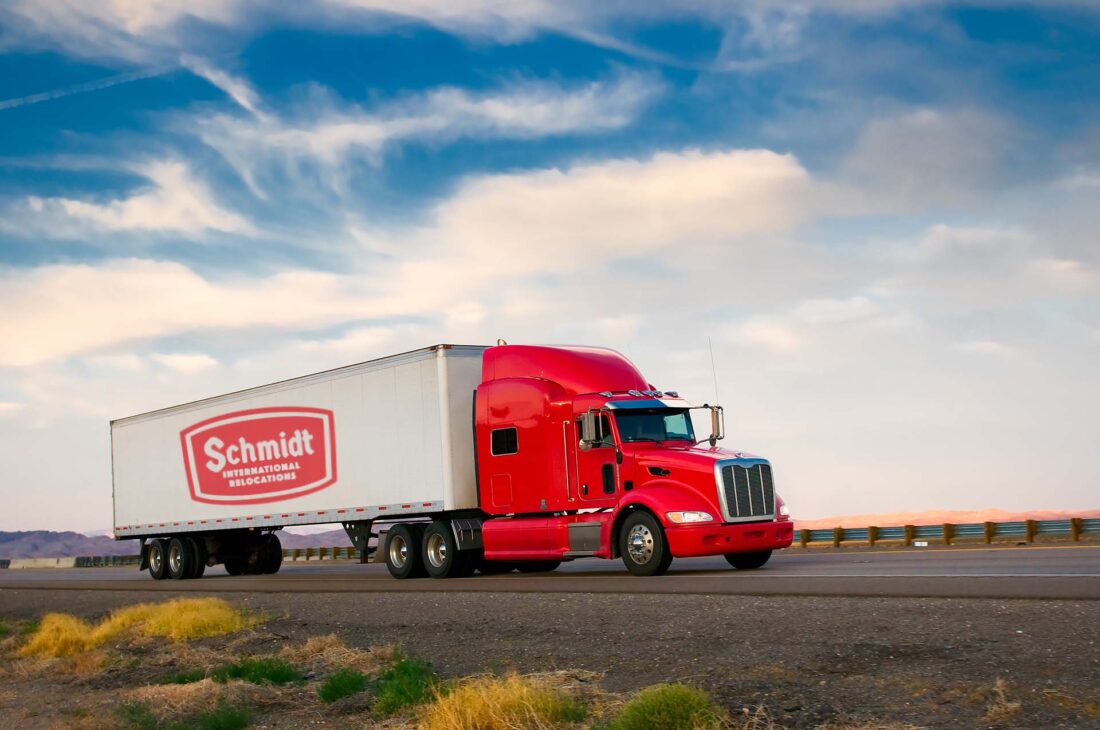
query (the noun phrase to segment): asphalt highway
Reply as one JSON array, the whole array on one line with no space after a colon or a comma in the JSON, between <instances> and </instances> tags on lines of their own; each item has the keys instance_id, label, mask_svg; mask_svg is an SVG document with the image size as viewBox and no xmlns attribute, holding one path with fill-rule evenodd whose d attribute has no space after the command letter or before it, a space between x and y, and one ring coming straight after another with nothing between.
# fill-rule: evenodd
<instances>
[{"instance_id":1,"label":"asphalt highway","mask_svg":"<svg viewBox=\"0 0 1100 730\"><path fill-rule=\"evenodd\" d=\"M362 565L346 561L284 563L279 575L230 577L220 566L209 570L202 580L155 581L135 568L0 570L0 590L18 589L230 593L255 593L435 592L692 594L1064 599L1100 600L1100 545L870 551L806 551L795 549L777 553L762 570L735 571L721 558L677 559L668 574L653 578L636 578L627 573L621 562L590 559L563 564L556 572L531 575L517 573L446 580L420 579L399 581L390 577L382 564Z\"/></svg>"}]
</instances>

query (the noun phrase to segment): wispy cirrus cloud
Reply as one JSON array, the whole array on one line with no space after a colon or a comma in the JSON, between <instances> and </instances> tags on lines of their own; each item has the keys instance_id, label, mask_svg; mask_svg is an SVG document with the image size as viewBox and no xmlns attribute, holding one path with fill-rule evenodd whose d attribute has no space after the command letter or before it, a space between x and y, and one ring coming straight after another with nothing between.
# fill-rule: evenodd
<instances>
[{"instance_id":1,"label":"wispy cirrus cloud","mask_svg":"<svg viewBox=\"0 0 1100 730\"><path fill-rule=\"evenodd\" d=\"M146 179L149 185L126 197L105 202L61 197L28 197L24 208L17 213L34 229L45 235L68 237L87 233L88 227L103 232L177 233L200 239L210 231L242 235L256 234L256 227L244 217L222 206L208 185L194 176L185 162L169 159L135 165L134 171Z\"/></svg>"},{"instance_id":2,"label":"wispy cirrus cloud","mask_svg":"<svg viewBox=\"0 0 1100 730\"><path fill-rule=\"evenodd\" d=\"M257 193L263 194L262 179L312 168L329 184L338 188L349 164L362 159L378 165L391 147L414 142L437 146L461 139L522 140L561 135L589 135L622 128L631 124L644 105L663 90L659 78L646 74L624 73L614 78L570 87L539 81L520 81L489 92L472 92L455 86L433 89L372 108L341 102L323 91L287 114L246 117L225 114L188 119L179 126L184 129L195 129L204 143L217 150ZM254 110L253 100L247 99L242 105Z\"/></svg>"}]
</instances>

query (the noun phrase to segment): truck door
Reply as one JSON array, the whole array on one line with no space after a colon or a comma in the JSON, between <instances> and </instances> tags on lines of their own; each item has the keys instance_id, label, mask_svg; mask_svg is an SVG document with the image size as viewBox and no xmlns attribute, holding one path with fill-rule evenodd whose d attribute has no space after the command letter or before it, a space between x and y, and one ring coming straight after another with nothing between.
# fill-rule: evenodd
<instances>
[{"instance_id":1,"label":"truck door","mask_svg":"<svg viewBox=\"0 0 1100 730\"><path fill-rule=\"evenodd\" d=\"M597 434L603 436L597 445L586 451L580 448L579 441L581 430L579 420L574 422L575 441L574 446L577 485L577 494L581 502L590 503L613 503L617 500L619 492L619 479L614 442L610 421L606 415L600 415L597 421Z\"/></svg>"}]
</instances>

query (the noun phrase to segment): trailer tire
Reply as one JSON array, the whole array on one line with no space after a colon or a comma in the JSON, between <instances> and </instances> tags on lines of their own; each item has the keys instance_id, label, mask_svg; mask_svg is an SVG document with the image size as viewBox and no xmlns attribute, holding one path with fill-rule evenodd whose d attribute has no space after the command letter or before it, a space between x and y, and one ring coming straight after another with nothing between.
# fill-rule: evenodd
<instances>
[{"instance_id":1,"label":"trailer tire","mask_svg":"<svg viewBox=\"0 0 1100 730\"><path fill-rule=\"evenodd\" d=\"M247 563L244 559L237 557L225 558L223 563L227 573L232 576L237 576L245 574L249 567Z\"/></svg>"},{"instance_id":2,"label":"trailer tire","mask_svg":"<svg viewBox=\"0 0 1100 730\"><path fill-rule=\"evenodd\" d=\"M422 577L427 575L422 556L423 535L421 525L401 523L395 525L388 530L384 548L385 562L390 575L398 579L406 579Z\"/></svg>"},{"instance_id":3,"label":"trailer tire","mask_svg":"<svg viewBox=\"0 0 1100 730\"><path fill-rule=\"evenodd\" d=\"M167 550L168 552L167 540L158 538L149 541L146 547L148 560L148 570L151 577L155 580L163 580L167 574Z\"/></svg>"},{"instance_id":4,"label":"trailer tire","mask_svg":"<svg viewBox=\"0 0 1100 730\"><path fill-rule=\"evenodd\" d=\"M194 579L201 578L204 574L208 557L205 545L205 540L200 537L188 537L184 540L190 544L195 559L190 572L186 577Z\"/></svg>"},{"instance_id":5,"label":"trailer tire","mask_svg":"<svg viewBox=\"0 0 1100 730\"><path fill-rule=\"evenodd\" d=\"M730 565L739 570L743 570L758 569L768 562L772 554L772 550L767 550L758 552L744 553L728 554L724 556L727 561Z\"/></svg>"},{"instance_id":6,"label":"trailer tire","mask_svg":"<svg viewBox=\"0 0 1100 730\"><path fill-rule=\"evenodd\" d=\"M650 513L640 510L632 513L624 520L619 535L619 548L622 559L629 572L637 576L651 576L663 574L668 570L673 558L663 530L657 520Z\"/></svg>"},{"instance_id":7,"label":"trailer tire","mask_svg":"<svg viewBox=\"0 0 1100 730\"><path fill-rule=\"evenodd\" d=\"M167 574L170 579L177 580L189 578L194 568L195 556L193 546L188 538L172 537L169 542L167 553Z\"/></svg>"},{"instance_id":8,"label":"trailer tire","mask_svg":"<svg viewBox=\"0 0 1100 730\"><path fill-rule=\"evenodd\" d=\"M551 572L560 567L562 561L558 560L547 560L545 561L535 561L521 562L517 563L515 567L522 573L534 573Z\"/></svg>"},{"instance_id":9,"label":"trailer tire","mask_svg":"<svg viewBox=\"0 0 1100 730\"><path fill-rule=\"evenodd\" d=\"M259 558L256 565L258 574L274 574L278 572L282 565L283 557L281 542L275 533L271 533L260 549Z\"/></svg>"},{"instance_id":10,"label":"trailer tire","mask_svg":"<svg viewBox=\"0 0 1100 730\"><path fill-rule=\"evenodd\" d=\"M434 578L466 577L473 573L473 551L469 551L471 555L464 555L458 551L451 524L444 520L436 520L424 530L422 544L422 563L428 575Z\"/></svg>"}]
</instances>

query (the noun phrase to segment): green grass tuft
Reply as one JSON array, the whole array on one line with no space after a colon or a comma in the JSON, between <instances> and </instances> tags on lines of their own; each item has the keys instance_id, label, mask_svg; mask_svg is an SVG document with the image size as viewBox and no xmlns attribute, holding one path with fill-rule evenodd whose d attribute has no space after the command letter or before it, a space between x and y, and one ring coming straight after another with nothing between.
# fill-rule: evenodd
<instances>
[{"instance_id":1,"label":"green grass tuft","mask_svg":"<svg viewBox=\"0 0 1100 730\"><path fill-rule=\"evenodd\" d=\"M186 669L162 678L159 684L169 684L182 685L189 684L200 681L207 676L205 671L200 669Z\"/></svg>"},{"instance_id":2,"label":"green grass tuft","mask_svg":"<svg viewBox=\"0 0 1100 730\"><path fill-rule=\"evenodd\" d=\"M205 711L197 715L192 722L187 723L187 727L197 728L201 730L241 730L249 725L251 718L251 713L247 708L231 706L223 701L214 709Z\"/></svg>"},{"instance_id":3,"label":"green grass tuft","mask_svg":"<svg viewBox=\"0 0 1100 730\"><path fill-rule=\"evenodd\" d=\"M327 677L318 689L318 695L323 702L330 703L363 691L368 686L368 677L355 669L343 668Z\"/></svg>"},{"instance_id":4,"label":"green grass tuft","mask_svg":"<svg viewBox=\"0 0 1100 730\"><path fill-rule=\"evenodd\" d=\"M668 730L691 730L716 729L722 727L725 720L725 712L710 700L706 693L699 689L681 684L660 684L644 689L628 702L610 725L611 730L646 730L659 727Z\"/></svg>"},{"instance_id":5,"label":"green grass tuft","mask_svg":"<svg viewBox=\"0 0 1100 730\"><path fill-rule=\"evenodd\" d=\"M7 621L0 617L0 638L7 636L11 631L11 626Z\"/></svg>"},{"instance_id":6,"label":"green grass tuft","mask_svg":"<svg viewBox=\"0 0 1100 730\"><path fill-rule=\"evenodd\" d=\"M398 655L394 665L380 673L375 683L375 699L372 706L373 711L382 715L389 715L406 708L422 704L431 700L438 681L437 676L428 663Z\"/></svg>"},{"instance_id":7,"label":"green grass tuft","mask_svg":"<svg viewBox=\"0 0 1100 730\"><path fill-rule=\"evenodd\" d=\"M241 730L249 725L252 713L246 708L232 706L222 699L215 708L204 711L178 719L167 721L159 721L147 702L131 702L123 704L118 711L119 727L136 730Z\"/></svg>"},{"instance_id":8,"label":"green grass tuft","mask_svg":"<svg viewBox=\"0 0 1100 730\"><path fill-rule=\"evenodd\" d=\"M135 730L157 730L160 725L148 704L144 702L129 702L122 704L118 709L119 727Z\"/></svg>"},{"instance_id":9,"label":"green grass tuft","mask_svg":"<svg viewBox=\"0 0 1100 730\"><path fill-rule=\"evenodd\" d=\"M257 684L270 684L279 685L304 681L304 675L296 668L284 660L277 657L253 657L239 660L238 662L217 668L210 675L213 680L224 683L231 679L238 679Z\"/></svg>"}]
</instances>

